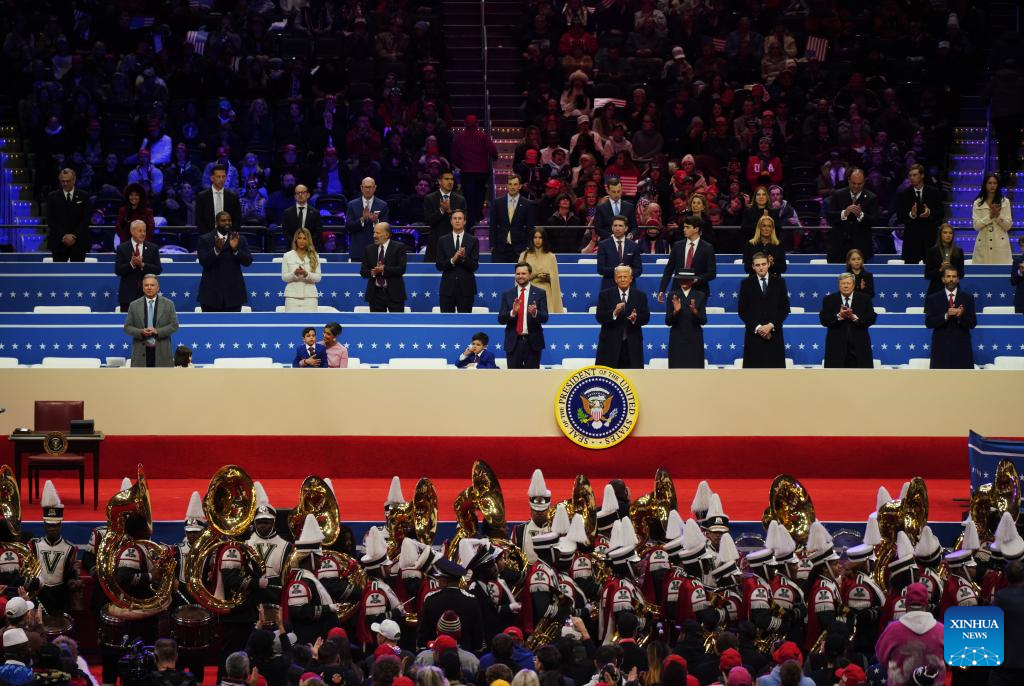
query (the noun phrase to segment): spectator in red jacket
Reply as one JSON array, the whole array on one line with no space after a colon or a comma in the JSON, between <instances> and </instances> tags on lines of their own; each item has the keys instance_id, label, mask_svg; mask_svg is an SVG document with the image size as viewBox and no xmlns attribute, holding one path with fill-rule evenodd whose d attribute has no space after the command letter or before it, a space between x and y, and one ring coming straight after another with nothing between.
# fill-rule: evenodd
<instances>
[{"instance_id":1,"label":"spectator in red jacket","mask_svg":"<svg viewBox=\"0 0 1024 686\"><path fill-rule=\"evenodd\" d=\"M759 141L757 155L752 155L748 159L746 176L750 187L765 186L773 184L781 184L783 179L783 172L781 160L772 150L772 139L763 136Z\"/></svg>"}]
</instances>

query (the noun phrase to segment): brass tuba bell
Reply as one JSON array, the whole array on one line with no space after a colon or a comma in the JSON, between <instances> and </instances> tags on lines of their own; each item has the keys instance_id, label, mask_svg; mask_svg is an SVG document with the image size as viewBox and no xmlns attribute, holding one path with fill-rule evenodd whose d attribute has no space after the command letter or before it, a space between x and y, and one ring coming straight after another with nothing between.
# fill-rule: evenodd
<instances>
[{"instance_id":1,"label":"brass tuba bell","mask_svg":"<svg viewBox=\"0 0 1024 686\"><path fill-rule=\"evenodd\" d=\"M106 509L108 528L98 547L96 555L96 573L101 587L114 606L142 614L154 614L168 607L175 579L174 570L175 561L173 549L156 543L148 539L152 534L152 513L149 491L143 465L139 464L137 470L137 480L130 489L120 491L110 498ZM141 597L133 596L117 582L117 558L122 549L130 545L136 545L143 549L154 569L154 575L159 577L151 597ZM143 527L146 538L134 538L127 532L133 523Z\"/></svg>"},{"instance_id":2,"label":"brass tuba bell","mask_svg":"<svg viewBox=\"0 0 1024 686\"><path fill-rule=\"evenodd\" d=\"M651 535L651 529L654 522L660 523L662 529L667 525L668 515L671 510L677 509L677 502L674 484L667 471L663 468L659 468L656 472L654 480L654 487L652 491L632 502L629 507L629 516L634 526L638 540L637 551L642 556L642 551Z\"/></svg>"},{"instance_id":3,"label":"brass tuba bell","mask_svg":"<svg viewBox=\"0 0 1024 686\"><path fill-rule=\"evenodd\" d=\"M1005 458L998 463L993 481L982 485L971 495L970 506L970 515L977 528L980 541L983 545L993 540L998 522L1004 512L1009 512L1014 520L1018 518L1020 510L1020 477L1014 463Z\"/></svg>"},{"instance_id":4,"label":"brass tuba bell","mask_svg":"<svg viewBox=\"0 0 1024 686\"><path fill-rule=\"evenodd\" d=\"M326 480L321 477L312 475L305 478L300 487L299 501L288 517L288 526L295 540L299 539L307 513L312 514L316 519L324 536L323 547L329 547L336 542L340 534L341 529L339 505L333 490Z\"/></svg>"},{"instance_id":5,"label":"brass tuba bell","mask_svg":"<svg viewBox=\"0 0 1024 686\"><path fill-rule=\"evenodd\" d=\"M7 536L10 540L3 543L3 547L17 553L21 559L21 573L26 582L39 575L40 569L39 561L28 546L20 542L21 526L21 514L20 491L18 484L9 465L0 465L0 515L7 528Z\"/></svg>"},{"instance_id":6,"label":"brass tuba bell","mask_svg":"<svg viewBox=\"0 0 1024 686\"><path fill-rule=\"evenodd\" d=\"M255 576L262 576L265 571L265 565L261 556L249 545L232 539L240 536L248 530L256 514L256 493L253 481L245 471L234 465L226 465L217 470L213 476L203 500L203 507L208 523L192 548L186 562L186 586L198 603L217 614L226 614L247 600L248 593L236 592L229 597L218 598L215 593L210 591L203 579L204 562L225 545L234 545L242 550L244 558L243 565Z\"/></svg>"},{"instance_id":7,"label":"brass tuba bell","mask_svg":"<svg viewBox=\"0 0 1024 686\"><path fill-rule=\"evenodd\" d=\"M412 501L392 506L387 514L386 527L389 538L388 555L391 559L397 558L404 538L411 531L415 540L430 546L433 542L436 533L438 509L438 500L436 491L429 478L421 478L417 483Z\"/></svg>"},{"instance_id":8,"label":"brass tuba bell","mask_svg":"<svg viewBox=\"0 0 1024 686\"><path fill-rule=\"evenodd\" d=\"M596 533L596 518L597 508L595 494L587 476L581 474L576 476L571 497L549 508L547 514L549 526L550 525L559 504L563 504L570 519L577 513L583 517L585 529L588 539L592 541Z\"/></svg>"},{"instance_id":9,"label":"brass tuba bell","mask_svg":"<svg viewBox=\"0 0 1024 686\"><path fill-rule=\"evenodd\" d=\"M876 558L873 576L878 584L884 588L888 588L888 566L896 553L896 534L902 530L914 545L918 542L922 528L928 523L929 502L925 480L921 477L915 477L910 481L905 495L901 498L894 499L882 504L877 510L877 520L882 541L875 549Z\"/></svg>"},{"instance_id":10,"label":"brass tuba bell","mask_svg":"<svg viewBox=\"0 0 1024 686\"><path fill-rule=\"evenodd\" d=\"M790 475L782 474L774 478L770 491L768 507L763 511L762 524L767 528L770 522L774 520L787 529L797 544L802 546L806 543L811 524L816 520L814 507L808 491L799 481Z\"/></svg>"}]
</instances>

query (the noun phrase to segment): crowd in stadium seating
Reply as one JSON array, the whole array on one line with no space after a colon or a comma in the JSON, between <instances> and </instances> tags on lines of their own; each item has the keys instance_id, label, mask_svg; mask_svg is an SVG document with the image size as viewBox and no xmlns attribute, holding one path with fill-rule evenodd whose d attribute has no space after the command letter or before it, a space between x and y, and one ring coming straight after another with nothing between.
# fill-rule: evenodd
<instances>
[{"instance_id":1,"label":"crowd in stadium seating","mask_svg":"<svg viewBox=\"0 0 1024 686\"><path fill-rule=\"evenodd\" d=\"M3 44L6 78L1 88L18 106L18 121L32 146L37 200L56 185L58 171L66 166L78 172L78 187L94 196L95 224L113 224L126 201L124 187L142 188L141 205L170 224L191 223L195 194L209 186L210 167L217 161L228 166L228 187L241 195L245 224L278 224L283 210L293 203L291 186L304 182L325 207L344 207L344 198L357 197L360 178L374 176L383 197L425 196L450 150L451 120L443 77L444 53L438 12L434 0L361 2L274 3L267 0L244 3L151 3L130 8L105 3L75 2L12 3L25 11L6 13ZM406 203L396 202L399 217Z\"/></svg>"},{"instance_id":2,"label":"crowd in stadium seating","mask_svg":"<svg viewBox=\"0 0 1024 686\"><path fill-rule=\"evenodd\" d=\"M676 239L693 194L703 195L710 224L740 225L758 187L769 188L771 204L787 228L824 225L829 195L845 184L847 168L865 168L868 188L878 195L884 222L894 213L893 196L906 183L906 170L912 163L924 164L932 185L942 176L957 106L960 80L974 62L975 48L962 27L977 17L952 13L945 3L915 3L899 9L894 1L839 13L827 3L666 2L613 0L601 3L534 1L523 30L525 118L529 127L516 158L520 175L532 165L529 149L539 149L538 170L525 192L550 206L565 193L582 221L590 222L608 176L622 177L628 195L637 194L638 222L663 226L663 238ZM803 236L787 236L788 245L799 245Z\"/></svg>"}]
</instances>

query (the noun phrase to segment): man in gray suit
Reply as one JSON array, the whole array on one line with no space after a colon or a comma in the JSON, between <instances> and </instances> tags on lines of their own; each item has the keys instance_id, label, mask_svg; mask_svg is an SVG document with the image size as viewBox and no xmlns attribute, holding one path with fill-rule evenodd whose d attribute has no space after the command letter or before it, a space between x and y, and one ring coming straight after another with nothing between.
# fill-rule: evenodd
<instances>
[{"instance_id":1,"label":"man in gray suit","mask_svg":"<svg viewBox=\"0 0 1024 686\"><path fill-rule=\"evenodd\" d=\"M125 333L132 338L132 352L131 359L132 367L173 367L173 358L171 335L178 330L179 325L174 302L159 295L159 282L154 274L146 274L142 282L143 296L130 303L124 327Z\"/></svg>"}]
</instances>

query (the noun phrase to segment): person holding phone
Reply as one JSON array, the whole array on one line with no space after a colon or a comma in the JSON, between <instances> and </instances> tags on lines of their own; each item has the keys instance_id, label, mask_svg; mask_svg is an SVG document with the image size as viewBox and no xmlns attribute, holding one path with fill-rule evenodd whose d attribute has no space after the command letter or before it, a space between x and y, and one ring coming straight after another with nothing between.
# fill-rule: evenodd
<instances>
[{"instance_id":1,"label":"person holding phone","mask_svg":"<svg viewBox=\"0 0 1024 686\"><path fill-rule=\"evenodd\" d=\"M242 268L251 266L253 259L245 238L233 229L232 215L223 211L216 214L216 225L213 231L200 236L197 252L199 262L203 269L199 287L198 300L203 312L240 312L242 306L247 303L247 293Z\"/></svg>"}]
</instances>

